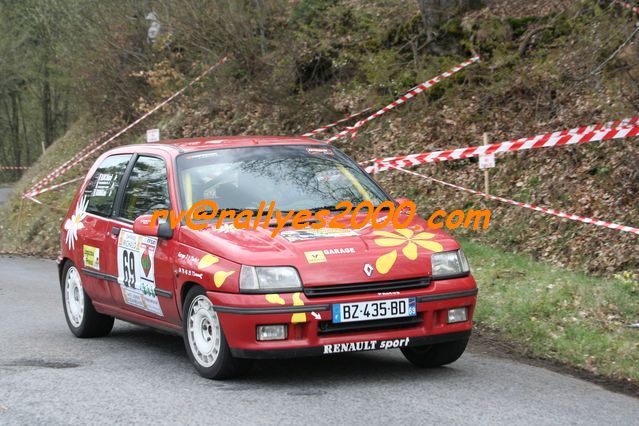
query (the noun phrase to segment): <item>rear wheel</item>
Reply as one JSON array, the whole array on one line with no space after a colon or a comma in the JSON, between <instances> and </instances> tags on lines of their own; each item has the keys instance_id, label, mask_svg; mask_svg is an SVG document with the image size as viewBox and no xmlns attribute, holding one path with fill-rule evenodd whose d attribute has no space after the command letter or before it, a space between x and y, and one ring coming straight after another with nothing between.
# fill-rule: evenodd
<instances>
[{"instance_id":1,"label":"rear wheel","mask_svg":"<svg viewBox=\"0 0 639 426\"><path fill-rule=\"evenodd\" d=\"M469 340L467 337L466 339L443 343L436 344L425 346L400 348L406 359L416 366L424 368L430 368L437 367L455 362L464 352Z\"/></svg>"},{"instance_id":2,"label":"rear wheel","mask_svg":"<svg viewBox=\"0 0 639 426\"><path fill-rule=\"evenodd\" d=\"M101 314L95 310L91 300L84 290L79 272L72 262L67 262L63 270L61 286L64 312L68 327L75 336L82 338L106 336L112 329L114 322L114 318L106 315Z\"/></svg>"},{"instance_id":3,"label":"rear wheel","mask_svg":"<svg viewBox=\"0 0 639 426\"><path fill-rule=\"evenodd\" d=\"M183 311L184 315L183 326L184 341L188 355L198 373L204 377L218 380L235 377L246 371L250 364L247 360L237 359L232 356L225 337L218 317L204 289L200 287L193 287L187 294L184 302Z\"/></svg>"}]
</instances>

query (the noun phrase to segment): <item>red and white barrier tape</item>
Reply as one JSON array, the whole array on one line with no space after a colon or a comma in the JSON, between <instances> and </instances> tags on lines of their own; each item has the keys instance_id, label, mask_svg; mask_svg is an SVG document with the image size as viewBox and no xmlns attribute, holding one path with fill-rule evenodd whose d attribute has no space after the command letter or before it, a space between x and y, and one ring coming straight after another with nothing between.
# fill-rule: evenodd
<instances>
[{"instance_id":1,"label":"red and white barrier tape","mask_svg":"<svg viewBox=\"0 0 639 426\"><path fill-rule=\"evenodd\" d=\"M613 2L623 7L636 13L637 14L639 14L639 7L636 7L630 4L620 0L613 0Z\"/></svg>"},{"instance_id":2,"label":"red and white barrier tape","mask_svg":"<svg viewBox=\"0 0 639 426\"><path fill-rule=\"evenodd\" d=\"M29 168L28 166L0 166L0 170L25 170Z\"/></svg>"},{"instance_id":3,"label":"red and white barrier tape","mask_svg":"<svg viewBox=\"0 0 639 426\"><path fill-rule=\"evenodd\" d=\"M32 199L37 196L45 192L51 191L67 185L74 182L84 179L84 175L80 177L76 178L62 183L53 185L46 188L41 188L43 189L36 190L28 194L29 195L24 197Z\"/></svg>"},{"instance_id":4,"label":"red and white barrier tape","mask_svg":"<svg viewBox=\"0 0 639 426\"><path fill-rule=\"evenodd\" d=\"M32 186L28 193L30 193L40 189L57 178L59 176L58 171L66 168L70 164L76 160L89 151L102 141L111 131L106 131L108 132L103 132L100 136L92 141L83 148L69 159L55 169L38 182Z\"/></svg>"},{"instance_id":5,"label":"red and white barrier tape","mask_svg":"<svg viewBox=\"0 0 639 426\"><path fill-rule=\"evenodd\" d=\"M367 172L379 172L387 170L392 166L404 167L436 162L463 159L488 154L543 148L564 145L576 144L626 138L639 135L639 116L623 120L619 120L601 125L596 125L576 128L559 132L554 132L531 137L478 146L406 155L402 156L381 158L369 160L363 163L375 163L365 168ZM612 125L619 125L622 127L606 127Z\"/></svg>"},{"instance_id":6,"label":"red and white barrier tape","mask_svg":"<svg viewBox=\"0 0 639 426\"><path fill-rule=\"evenodd\" d=\"M95 144L93 149L89 150L85 149L83 154L76 157L73 161L67 162L50 173L43 181L48 183L67 172L71 168L85 159L98 150L112 142L117 138L137 125L155 112L169 103L212 71L224 63L228 60L228 56L225 56L217 62L191 81L185 86L155 106L150 110L130 124L103 142L97 143L94 141L90 144ZM32 199L37 188L39 194L51 190L53 187L43 188L44 184L40 183L35 185L22 196Z\"/></svg>"},{"instance_id":7,"label":"red and white barrier tape","mask_svg":"<svg viewBox=\"0 0 639 426\"><path fill-rule=\"evenodd\" d=\"M445 72L442 74L414 87L401 97L364 119L359 121L354 125L326 140L329 143L344 137L350 133L352 133L354 138L355 138L359 128L389 111L406 102L417 95L427 90L444 79L449 77L469 66L479 61L480 57L477 55Z\"/></svg>"},{"instance_id":8,"label":"red and white barrier tape","mask_svg":"<svg viewBox=\"0 0 639 426\"><path fill-rule=\"evenodd\" d=\"M415 172L398 167L391 166L391 168L413 175L462 191L493 200L532 210L549 215L598 226L625 232L633 233L639 236L639 228L618 224L598 219L581 216L567 213L553 209L532 204L524 203L470 189Z\"/></svg>"},{"instance_id":9,"label":"red and white barrier tape","mask_svg":"<svg viewBox=\"0 0 639 426\"><path fill-rule=\"evenodd\" d=\"M323 132L344 122L351 120L351 119L361 115L366 112L372 109L370 107L346 117L339 120L318 128L311 131L303 134L304 137L309 137Z\"/></svg>"}]
</instances>

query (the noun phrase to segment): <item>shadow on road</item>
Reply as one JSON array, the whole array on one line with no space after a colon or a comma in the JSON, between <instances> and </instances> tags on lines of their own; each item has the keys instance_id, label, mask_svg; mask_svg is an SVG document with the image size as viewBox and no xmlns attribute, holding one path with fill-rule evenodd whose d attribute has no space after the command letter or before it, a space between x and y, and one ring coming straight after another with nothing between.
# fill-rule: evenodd
<instances>
[{"instance_id":1,"label":"shadow on road","mask_svg":"<svg viewBox=\"0 0 639 426\"><path fill-rule=\"evenodd\" d=\"M236 386L225 387L225 390L239 390L264 386L291 385L302 381L309 395L319 391L312 390L313 385L344 384L356 381L359 385L368 383L378 385L386 380L390 381L405 380L422 380L453 379L457 376L466 374L452 364L452 366L433 369L418 369L404 359L398 350L391 350L329 355L330 356L274 360L256 360L250 372L244 376L225 383ZM175 357L176 363L189 364L182 337L159 333L153 330L141 327L128 327L124 329L115 329L106 339L131 351L157 351L160 355Z\"/></svg>"}]
</instances>

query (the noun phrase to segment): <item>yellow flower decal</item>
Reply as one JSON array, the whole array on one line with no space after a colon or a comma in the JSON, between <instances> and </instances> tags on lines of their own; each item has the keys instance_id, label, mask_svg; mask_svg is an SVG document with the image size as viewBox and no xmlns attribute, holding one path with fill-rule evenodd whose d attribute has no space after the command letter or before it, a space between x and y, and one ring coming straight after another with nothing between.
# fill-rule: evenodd
<instances>
[{"instance_id":1,"label":"yellow flower decal","mask_svg":"<svg viewBox=\"0 0 639 426\"><path fill-rule=\"evenodd\" d=\"M405 257L412 261L417 259L418 255L418 246L433 252L439 252L443 251L443 245L434 241L429 241L436 235L426 232L422 232L415 234L413 230L406 228L396 229L396 233L384 231L374 231L373 234L379 237L374 240L375 244L381 247L397 247L402 246L402 252ZM387 274L396 262L398 256L397 249L393 250L379 257L376 261L375 265L378 272L382 274Z\"/></svg>"},{"instance_id":2,"label":"yellow flower decal","mask_svg":"<svg viewBox=\"0 0 639 426\"><path fill-rule=\"evenodd\" d=\"M219 262L220 260L218 257L210 254L206 254L198 261L198 269L203 271L213 265ZM213 281L216 287L216 288L220 288L224 283L228 277L232 275L236 271L224 271L220 270L213 274Z\"/></svg>"},{"instance_id":3,"label":"yellow flower decal","mask_svg":"<svg viewBox=\"0 0 639 426\"><path fill-rule=\"evenodd\" d=\"M198 265L198 269L202 270L218 262L219 262L219 258L210 254L205 254L199 261Z\"/></svg>"},{"instance_id":4,"label":"yellow flower decal","mask_svg":"<svg viewBox=\"0 0 639 426\"><path fill-rule=\"evenodd\" d=\"M293 324L300 323L304 323L307 321L306 317L306 313L294 313L292 316L291 321ZM300 293L298 292L299 293L294 293L292 297L293 301L293 306L303 306L304 304L300 297Z\"/></svg>"},{"instance_id":5,"label":"yellow flower decal","mask_svg":"<svg viewBox=\"0 0 639 426\"><path fill-rule=\"evenodd\" d=\"M274 304L285 305L286 301L278 294L266 294L265 297L268 302ZM306 313L293 313L291 319L291 324L303 323L307 321ZM304 303L301 299L300 294L301 293L297 292L292 295L293 306L304 306Z\"/></svg>"},{"instance_id":6,"label":"yellow flower decal","mask_svg":"<svg viewBox=\"0 0 639 426\"><path fill-rule=\"evenodd\" d=\"M215 272L213 277L215 286L219 288L223 285L226 279L236 271L218 271L216 272Z\"/></svg>"},{"instance_id":7,"label":"yellow flower decal","mask_svg":"<svg viewBox=\"0 0 639 426\"><path fill-rule=\"evenodd\" d=\"M274 304L278 304L283 305L286 303L284 299L278 294L269 294L265 295L265 297L268 302Z\"/></svg>"}]
</instances>

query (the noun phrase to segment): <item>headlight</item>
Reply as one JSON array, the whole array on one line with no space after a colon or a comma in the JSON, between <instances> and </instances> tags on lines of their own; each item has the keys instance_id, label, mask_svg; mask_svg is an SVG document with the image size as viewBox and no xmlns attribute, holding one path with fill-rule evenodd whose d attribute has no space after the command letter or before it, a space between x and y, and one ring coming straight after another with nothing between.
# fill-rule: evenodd
<instances>
[{"instance_id":1,"label":"headlight","mask_svg":"<svg viewBox=\"0 0 639 426\"><path fill-rule=\"evenodd\" d=\"M243 265L241 269L239 280L240 289L248 292L289 291L301 290L301 281L295 268L291 267L256 267Z\"/></svg>"},{"instance_id":2,"label":"headlight","mask_svg":"<svg viewBox=\"0 0 639 426\"><path fill-rule=\"evenodd\" d=\"M462 276L469 273L469 265L467 260L461 249L457 250L439 253L436 253L431 256L432 272L432 279L441 279L458 276Z\"/></svg>"}]
</instances>

